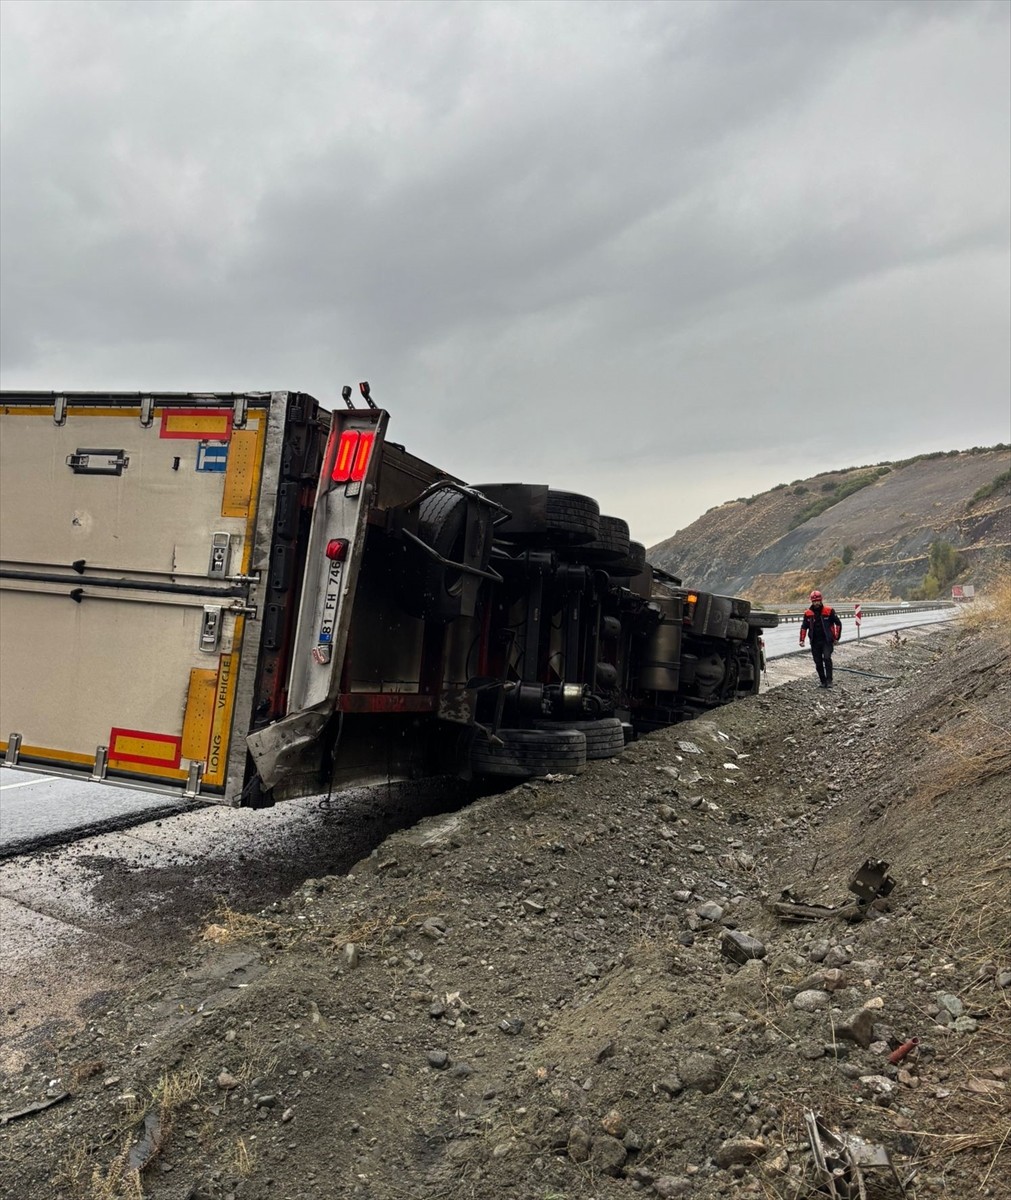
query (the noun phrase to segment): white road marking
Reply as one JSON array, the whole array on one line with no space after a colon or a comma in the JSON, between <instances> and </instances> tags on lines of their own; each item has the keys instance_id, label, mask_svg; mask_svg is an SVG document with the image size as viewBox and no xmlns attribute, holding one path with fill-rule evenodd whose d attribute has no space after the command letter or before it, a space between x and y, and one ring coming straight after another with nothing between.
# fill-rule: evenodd
<instances>
[{"instance_id":1,"label":"white road marking","mask_svg":"<svg viewBox=\"0 0 1011 1200\"><path fill-rule=\"evenodd\" d=\"M37 778L15 783L0 785L0 791L9 790L16 788L27 786L38 783L55 780L58 777L51 777L41 776Z\"/></svg>"}]
</instances>

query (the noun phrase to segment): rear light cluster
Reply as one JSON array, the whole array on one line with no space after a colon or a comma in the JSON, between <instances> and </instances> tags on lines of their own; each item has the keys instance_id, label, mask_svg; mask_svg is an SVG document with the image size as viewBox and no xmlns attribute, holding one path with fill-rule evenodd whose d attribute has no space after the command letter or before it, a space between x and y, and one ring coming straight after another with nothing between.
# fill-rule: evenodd
<instances>
[{"instance_id":1,"label":"rear light cluster","mask_svg":"<svg viewBox=\"0 0 1011 1200\"><path fill-rule=\"evenodd\" d=\"M366 475L376 436L372 431L345 430L340 436L331 477L334 482L361 482Z\"/></svg>"},{"instance_id":2,"label":"rear light cluster","mask_svg":"<svg viewBox=\"0 0 1011 1200\"><path fill-rule=\"evenodd\" d=\"M348 539L332 539L328 541L325 552L327 558L333 561L341 562L345 561L348 548Z\"/></svg>"}]
</instances>

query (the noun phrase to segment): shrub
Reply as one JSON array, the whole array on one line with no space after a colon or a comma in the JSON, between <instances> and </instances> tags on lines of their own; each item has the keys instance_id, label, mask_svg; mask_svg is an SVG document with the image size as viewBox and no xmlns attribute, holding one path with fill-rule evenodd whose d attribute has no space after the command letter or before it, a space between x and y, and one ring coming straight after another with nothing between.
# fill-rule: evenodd
<instances>
[{"instance_id":1,"label":"shrub","mask_svg":"<svg viewBox=\"0 0 1011 1200\"><path fill-rule=\"evenodd\" d=\"M966 508L970 509L1005 486L1011 486L1011 468L997 475L993 480L977 489L967 502Z\"/></svg>"}]
</instances>

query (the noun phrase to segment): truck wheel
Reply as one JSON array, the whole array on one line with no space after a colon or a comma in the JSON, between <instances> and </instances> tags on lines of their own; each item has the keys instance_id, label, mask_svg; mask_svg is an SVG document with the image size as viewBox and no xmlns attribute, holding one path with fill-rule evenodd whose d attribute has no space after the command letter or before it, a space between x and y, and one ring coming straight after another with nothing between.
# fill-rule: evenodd
<instances>
[{"instance_id":1,"label":"truck wheel","mask_svg":"<svg viewBox=\"0 0 1011 1200\"><path fill-rule=\"evenodd\" d=\"M494 744L483 730L479 730L471 751L471 766L476 775L528 778L552 774L574 774L580 772L585 765L587 757L586 739L583 733L568 729L547 731L535 730L500 729L496 735L502 746Z\"/></svg>"},{"instance_id":2,"label":"truck wheel","mask_svg":"<svg viewBox=\"0 0 1011 1200\"><path fill-rule=\"evenodd\" d=\"M554 721L538 720L533 722L534 728L540 730L574 730L582 733L586 740L586 757L588 761L612 758L621 753L625 746L624 728L619 718L609 718L581 721L568 721L562 718Z\"/></svg>"},{"instance_id":3,"label":"truck wheel","mask_svg":"<svg viewBox=\"0 0 1011 1200\"><path fill-rule=\"evenodd\" d=\"M754 610L748 615L747 622L750 628L776 628L779 624L779 618L778 614Z\"/></svg>"},{"instance_id":4,"label":"truck wheel","mask_svg":"<svg viewBox=\"0 0 1011 1200\"><path fill-rule=\"evenodd\" d=\"M605 564L625 558L629 552L630 541L628 525L623 519L601 514L599 521L599 533L595 539L578 548L575 552L575 557L581 562Z\"/></svg>"},{"instance_id":5,"label":"truck wheel","mask_svg":"<svg viewBox=\"0 0 1011 1200\"><path fill-rule=\"evenodd\" d=\"M504 527L496 531L496 537L502 540L527 545L574 545L590 542L599 536L600 525L599 506L591 497L547 488L543 508L539 514L534 515L545 489L513 484L480 484L475 487L490 500L514 509L514 515ZM528 508L523 512L523 501L528 498Z\"/></svg>"},{"instance_id":6,"label":"truck wheel","mask_svg":"<svg viewBox=\"0 0 1011 1200\"><path fill-rule=\"evenodd\" d=\"M437 562L417 546L409 545L396 580L400 602L406 611L417 617L436 622L447 622L459 615L464 576L461 572ZM419 510L418 536L442 557L459 563L464 558L467 520L467 506L465 498L461 493L448 489L433 494L422 501Z\"/></svg>"},{"instance_id":7,"label":"truck wheel","mask_svg":"<svg viewBox=\"0 0 1011 1200\"><path fill-rule=\"evenodd\" d=\"M591 542L600 535L600 516L598 503L590 497L562 491L549 490L547 500L547 532L552 542L584 543Z\"/></svg>"},{"instance_id":8,"label":"truck wheel","mask_svg":"<svg viewBox=\"0 0 1011 1200\"><path fill-rule=\"evenodd\" d=\"M641 543L634 541L630 541L627 554L619 560L607 566L607 570L611 575L629 577L633 577L642 573L646 567L645 546Z\"/></svg>"}]
</instances>

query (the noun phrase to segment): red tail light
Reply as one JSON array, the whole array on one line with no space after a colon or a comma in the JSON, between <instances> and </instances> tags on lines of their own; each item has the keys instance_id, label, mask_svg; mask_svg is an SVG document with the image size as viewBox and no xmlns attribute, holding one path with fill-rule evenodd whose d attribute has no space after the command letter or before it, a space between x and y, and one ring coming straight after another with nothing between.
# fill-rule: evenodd
<instances>
[{"instance_id":1,"label":"red tail light","mask_svg":"<svg viewBox=\"0 0 1011 1200\"><path fill-rule=\"evenodd\" d=\"M332 479L337 482L346 482L350 477L352 467L358 445L359 435L357 431L349 430L342 432L338 445L332 472Z\"/></svg>"},{"instance_id":2,"label":"red tail light","mask_svg":"<svg viewBox=\"0 0 1011 1200\"><path fill-rule=\"evenodd\" d=\"M365 477L375 440L375 432L364 432L360 434L357 450L351 469L350 478L352 482L361 482Z\"/></svg>"},{"instance_id":3,"label":"red tail light","mask_svg":"<svg viewBox=\"0 0 1011 1200\"><path fill-rule=\"evenodd\" d=\"M375 441L375 433L371 431L346 430L341 434L336 453L332 476L334 482L360 482L365 478Z\"/></svg>"},{"instance_id":4,"label":"red tail light","mask_svg":"<svg viewBox=\"0 0 1011 1200\"><path fill-rule=\"evenodd\" d=\"M327 558L334 561L343 562L346 558L348 547L348 541L345 539L332 539L328 542L325 553Z\"/></svg>"}]
</instances>

